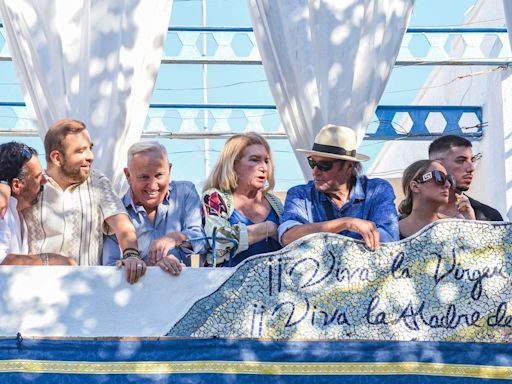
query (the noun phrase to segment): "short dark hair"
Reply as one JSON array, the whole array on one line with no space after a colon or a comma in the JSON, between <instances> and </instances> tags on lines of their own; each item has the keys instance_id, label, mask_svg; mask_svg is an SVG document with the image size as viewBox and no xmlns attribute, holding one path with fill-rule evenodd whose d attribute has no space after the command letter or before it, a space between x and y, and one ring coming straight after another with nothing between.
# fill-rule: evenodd
<instances>
[{"instance_id":1,"label":"short dark hair","mask_svg":"<svg viewBox=\"0 0 512 384\"><path fill-rule=\"evenodd\" d=\"M23 179L26 172L25 163L31 159L33 155L37 155L37 151L33 148L28 146L25 144L12 141L0 145L0 179L11 183L14 178Z\"/></svg>"},{"instance_id":2,"label":"short dark hair","mask_svg":"<svg viewBox=\"0 0 512 384\"><path fill-rule=\"evenodd\" d=\"M456 135L445 135L447 136L442 136L433 141L429 146L428 152L430 159L433 154L437 154L445 152L449 150L454 147L462 147L471 148L472 144L470 141L463 137Z\"/></svg>"},{"instance_id":3,"label":"short dark hair","mask_svg":"<svg viewBox=\"0 0 512 384\"><path fill-rule=\"evenodd\" d=\"M66 136L70 134L78 133L86 129L85 125L82 121L67 119L62 119L55 122L49 129L45 136L44 140L44 144L46 155L46 159L49 164L51 160L50 157L51 152L55 150L59 151L60 153L64 153L64 149L63 142Z\"/></svg>"}]
</instances>

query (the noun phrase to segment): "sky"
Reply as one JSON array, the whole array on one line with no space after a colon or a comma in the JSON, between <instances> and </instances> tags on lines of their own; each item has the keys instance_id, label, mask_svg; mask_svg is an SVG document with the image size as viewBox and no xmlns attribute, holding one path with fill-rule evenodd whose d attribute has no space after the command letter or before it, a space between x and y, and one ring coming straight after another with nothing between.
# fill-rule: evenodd
<instances>
[{"instance_id":1,"label":"sky","mask_svg":"<svg viewBox=\"0 0 512 384\"><path fill-rule=\"evenodd\" d=\"M208 69L209 87L218 87L228 84L248 82L227 88L219 88L209 91L209 103L220 103L274 104L268 85L264 82L265 76L262 66L221 66L209 65ZM417 0L409 27L460 25L466 11L474 4L474 0ZM415 67L395 67L391 76L380 104L397 105L408 105L415 98L416 91L398 92L405 89L420 88L433 67ZM251 26L245 0L207 0L207 26ZM291 148L286 140L270 140L276 165L276 190L282 191L303 182L303 178ZM161 72L157 82L157 91L154 96L160 96L159 89L174 88L186 88L191 86L187 79L193 78L194 87L201 87L201 65L194 68L169 68L169 72L178 70L179 74L175 76ZM170 25L201 25L201 1L175 1ZM186 160L192 152L201 155L202 141L188 143L176 142L171 144L170 152L176 163L175 171L177 175L181 159ZM185 100L192 102L193 98L201 99L203 91L171 91L167 91L167 97L174 101ZM374 157L381 146L372 141L362 144L362 151ZM210 140L212 162L216 157L223 144L223 140ZM275 119L268 118L268 122L275 125L279 123L276 115ZM236 129L240 123L233 118L232 127ZM188 76L181 71L193 71Z\"/></svg>"},{"instance_id":2,"label":"sky","mask_svg":"<svg viewBox=\"0 0 512 384\"><path fill-rule=\"evenodd\" d=\"M210 103L240 104L274 104L269 88L266 82L263 67L254 65L208 65L208 98ZM157 80L152 102L189 103L203 103L202 78L202 65L169 65L162 65ZM409 27L459 26L467 9L474 4L475 0L417 0ZM164 143L168 149L170 161L174 164L172 178L179 180L190 180L198 184L198 190L206 174L203 158L204 144L203 140L168 140ZM408 66L410 67L395 67L390 78L380 104L387 105L406 105L411 103L417 92L433 67ZM251 26L245 0L207 0L207 26L226 26L247 27ZM286 140L271 140L270 144L273 151L276 167L276 190L284 191L292 186L303 182L302 175L289 144ZM174 0L170 26L201 26L201 0ZM0 101L23 101L21 90L10 62L0 62ZM230 127L238 131L245 129L246 120L238 112L230 115ZM223 144L224 140L209 140L211 164L215 161ZM374 142L364 142L360 151L374 157L381 146ZM0 124L7 125L13 124L12 112L5 108L0 108ZM279 124L277 112L266 115L264 121L272 132ZM27 143L34 146L43 154L41 142L38 138L21 138ZM171 128L177 127L177 117L170 112L164 122ZM12 138L0 137L0 142L5 142ZM194 164L192 169L189 165L192 159ZM173 40L169 39L167 43L171 44Z\"/></svg>"}]
</instances>

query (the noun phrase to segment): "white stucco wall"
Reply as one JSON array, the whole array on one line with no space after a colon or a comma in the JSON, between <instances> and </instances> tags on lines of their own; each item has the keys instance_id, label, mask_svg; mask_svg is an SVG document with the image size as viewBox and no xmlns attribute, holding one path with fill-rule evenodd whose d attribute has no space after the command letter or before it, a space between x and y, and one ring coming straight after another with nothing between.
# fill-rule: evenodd
<instances>
[{"instance_id":1,"label":"white stucco wall","mask_svg":"<svg viewBox=\"0 0 512 384\"><path fill-rule=\"evenodd\" d=\"M0 290L2 294L0 301L0 336L14 336L19 332L25 336L37 336L48 335L93 337L108 336L163 336L169 331L172 325L183 316L193 303L217 289L237 268L186 268L178 278L170 276L157 267L148 268L146 275L136 284L131 285L126 282L124 272L113 267L11 267L1 266L0 271Z\"/></svg>"}]
</instances>

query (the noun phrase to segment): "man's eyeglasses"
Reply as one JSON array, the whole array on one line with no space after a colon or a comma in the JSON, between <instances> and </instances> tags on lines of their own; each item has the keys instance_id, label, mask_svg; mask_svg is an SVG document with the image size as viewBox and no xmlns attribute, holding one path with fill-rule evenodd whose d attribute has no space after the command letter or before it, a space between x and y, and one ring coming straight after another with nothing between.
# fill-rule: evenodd
<instances>
[{"instance_id":1,"label":"man's eyeglasses","mask_svg":"<svg viewBox=\"0 0 512 384\"><path fill-rule=\"evenodd\" d=\"M307 159L309 165L312 170L316 167L321 171L325 172L331 170L334 164L335 163L340 162L344 162L344 160L338 159L329 161L325 160L317 161L313 160L310 156Z\"/></svg>"},{"instance_id":2,"label":"man's eyeglasses","mask_svg":"<svg viewBox=\"0 0 512 384\"><path fill-rule=\"evenodd\" d=\"M471 162L474 164L478 163L481 159L483 155L481 154L483 153L478 153L471 158Z\"/></svg>"},{"instance_id":3,"label":"man's eyeglasses","mask_svg":"<svg viewBox=\"0 0 512 384\"><path fill-rule=\"evenodd\" d=\"M429 172L422 175L415 179L418 183L425 183L432 180L437 184L442 186L446 185L445 184L447 180L451 188L455 188L456 182L455 183L455 178L451 175L447 175L441 171L437 170L434 170Z\"/></svg>"}]
</instances>

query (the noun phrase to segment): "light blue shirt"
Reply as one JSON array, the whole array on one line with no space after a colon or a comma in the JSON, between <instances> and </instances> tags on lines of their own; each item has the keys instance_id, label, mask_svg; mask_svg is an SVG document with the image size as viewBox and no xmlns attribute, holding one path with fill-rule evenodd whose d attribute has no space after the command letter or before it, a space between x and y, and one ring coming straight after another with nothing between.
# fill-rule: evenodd
<instances>
[{"instance_id":1,"label":"light blue shirt","mask_svg":"<svg viewBox=\"0 0 512 384\"><path fill-rule=\"evenodd\" d=\"M391 185L383 179L370 179L365 176L358 176L355 183L350 192L349 199L341 208L337 207L326 194L317 190L312 180L307 184L294 187L289 190L287 194L283 213L278 231L280 241L287 230L295 226L303 224L328 221L336 218L349 217L362 219L374 222L380 234L380 242L391 242L399 240L398 227L398 218L394 202L395 196ZM358 239L362 239L360 234L346 230L339 234Z\"/></svg>"},{"instance_id":2,"label":"light blue shirt","mask_svg":"<svg viewBox=\"0 0 512 384\"><path fill-rule=\"evenodd\" d=\"M158 206L157 213L154 223L152 224L143 206L133 203L131 188L124 196L122 201L135 227L138 240L138 245L143 259L147 262L149 249L152 242L170 232L181 232L190 239L203 237L200 199L195 187L191 182L183 181L171 181L168 192L162 203ZM103 250L103 265L115 265L115 261L122 257L119 245L115 235L105 236ZM206 253L207 244L204 240L192 241L193 253ZM171 253L188 265L190 261L185 252L179 249L173 249Z\"/></svg>"}]
</instances>

